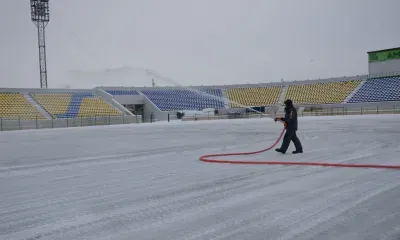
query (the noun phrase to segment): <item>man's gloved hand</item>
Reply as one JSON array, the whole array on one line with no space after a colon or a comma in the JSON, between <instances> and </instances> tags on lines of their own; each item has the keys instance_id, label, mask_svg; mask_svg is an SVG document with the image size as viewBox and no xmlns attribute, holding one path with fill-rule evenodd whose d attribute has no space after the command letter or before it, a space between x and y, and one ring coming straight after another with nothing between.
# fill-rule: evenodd
<instances>
[{"instance_id":1,"label":"man's gloved hand","mask_svg":"<svg viewBox=\"0 0 400 240\"><path fill-rule=\"evenodd\" d=\"M284 127L288 127L286 126L288 125L286 121L283 122Z\"/></svg>"}]
</instances>

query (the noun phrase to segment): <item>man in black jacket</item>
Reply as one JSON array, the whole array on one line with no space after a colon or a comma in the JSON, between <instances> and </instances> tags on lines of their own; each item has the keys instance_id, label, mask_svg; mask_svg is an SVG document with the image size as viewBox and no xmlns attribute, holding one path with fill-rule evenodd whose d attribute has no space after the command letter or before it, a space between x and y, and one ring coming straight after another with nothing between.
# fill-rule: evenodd
<instances>
[{"instance_id":1,"label":"man in black jacket","mask_svg":"<svg viewBox=\"0 0 400 240\"><path fill-rule=\"evenodd\" d=\"M285 154L290 143L292 140L295 146L296 150L291 153L295 154L303 152L302 145L296 134L297 129L298 125L297 115L297 111L292 102L289 98L284 102L285 106L285 117L283 118L275 118L275 122L279 120L283 122L286 128L286 133L285 133L281 147L276 149L276 151Z\"/></svg>"}]
</instances>

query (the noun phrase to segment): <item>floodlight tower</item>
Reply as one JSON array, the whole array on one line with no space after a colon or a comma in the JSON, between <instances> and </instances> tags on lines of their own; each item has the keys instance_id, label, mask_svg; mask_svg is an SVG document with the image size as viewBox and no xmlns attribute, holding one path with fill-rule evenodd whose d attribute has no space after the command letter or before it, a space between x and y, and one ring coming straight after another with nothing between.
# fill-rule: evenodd
<instances>
[{"instance_id":1,"label":"floodlight tower","mask_svg":"<svg viewBox=\"0 0 400 240\"><path fill-rule=\"evenodd\" d=\"M45 37L45 28L50 20L49 15L49 0L30 0L31 8L31 19L37 27L38 33L39 60L40 72L40 88L47 88L47 67L46 60Z\"/></svg>"}]
</instances>

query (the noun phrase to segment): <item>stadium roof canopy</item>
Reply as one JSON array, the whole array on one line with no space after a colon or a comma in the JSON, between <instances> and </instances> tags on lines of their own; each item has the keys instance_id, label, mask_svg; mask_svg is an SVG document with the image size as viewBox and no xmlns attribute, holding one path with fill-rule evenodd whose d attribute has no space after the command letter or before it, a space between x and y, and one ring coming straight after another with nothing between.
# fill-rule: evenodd
<instances>
[{"instance_id":1,"label":"stadium roof canopy","mask_svg":"<svg viewBox=\"0 0 400 240\"><path fill-rule=\"evenodd\" d=\"M400 47L395 48L383 49L379 50L366 52L368 53L372 53L383 52L395 50L400 50Z\"/></svg>"}]
</instances>

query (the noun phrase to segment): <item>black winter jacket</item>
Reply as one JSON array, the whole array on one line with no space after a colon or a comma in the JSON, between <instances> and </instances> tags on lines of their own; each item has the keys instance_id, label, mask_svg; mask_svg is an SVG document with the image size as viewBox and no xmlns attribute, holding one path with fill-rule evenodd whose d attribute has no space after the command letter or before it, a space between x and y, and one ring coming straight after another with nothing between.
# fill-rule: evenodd
<instances>
[{"instance_id":1,"label":"black winter jacket","mask_svg":"<svg viewBox=\"0 0 400 240\"><path fill-rule=\"evenodd\" d=\"M295 107L293 106L289 107L285 107L285 118L283 119L281 119L287 123L286 131L297 131L298 127L297 111Z\"/></svg>"}]
</instances>

